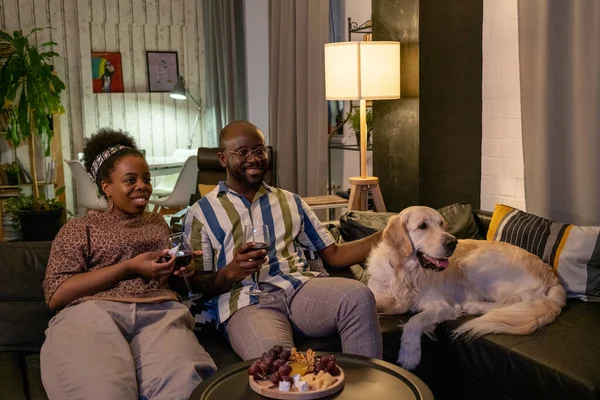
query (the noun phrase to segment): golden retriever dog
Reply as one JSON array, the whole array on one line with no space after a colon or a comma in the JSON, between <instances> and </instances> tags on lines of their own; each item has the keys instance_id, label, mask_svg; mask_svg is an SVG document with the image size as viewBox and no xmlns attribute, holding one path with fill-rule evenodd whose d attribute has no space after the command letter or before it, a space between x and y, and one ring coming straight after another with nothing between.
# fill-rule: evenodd
<instances>
[{"instance_id":1,"label":"golden retriever dog","mask_svg":"<svg viewBox=\"0 0 600 400\"><path fill-rule=\"evenodd\" d=\"M566 301L566 293L552 269L538 257L518 247L502 242L478 240L459 240L445 231L446 222L436 210L427 207L415 206L404 210L398 215L391 218L383 233L382 240L372 251L367 260L369 279L368 285L374 294L379 311L392 314L415 313L404 326L398 362L404 369L413 370L421 360L421 337L423 333L431 334L438 323L465 315L481 315L463 324L453 332L455 337L464 336L470 339L489 333L528 334L553 321L560 313Z\"/></svg>"}]
</instances>

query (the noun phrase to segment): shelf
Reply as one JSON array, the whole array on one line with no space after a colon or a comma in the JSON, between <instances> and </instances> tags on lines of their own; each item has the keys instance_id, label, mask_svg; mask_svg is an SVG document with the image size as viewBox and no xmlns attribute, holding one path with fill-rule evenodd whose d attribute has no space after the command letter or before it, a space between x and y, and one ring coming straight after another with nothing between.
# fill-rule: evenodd
<instances>
[{"instance_id":1,"label":"shelf","mask_svg":"<svg viewBox=\"0 0 600 400\"><path fill-rule=\"evenodd\" d=\"M334 149L346 150L355 151L360 151L360 149L358 145L349 145L335 144L331 144L329 147L329 148ZM367 149L367 151L372 151L372 146L368 146Z\"/></svg>"},{"instance_id":2,"label":"shelf","mask_svg":"<svg viewBox=\"0 0 600 400\"><path fill-rule=\"evenodd\" d=\"M28 187L34 185L31 183L22 183L19 185L0 185L0 189L15 189L21 187ZM54 185L55 183L53 182L47 183L44 181L38 181L38 186L45 185Z\"/></svg>"}]
</instances>

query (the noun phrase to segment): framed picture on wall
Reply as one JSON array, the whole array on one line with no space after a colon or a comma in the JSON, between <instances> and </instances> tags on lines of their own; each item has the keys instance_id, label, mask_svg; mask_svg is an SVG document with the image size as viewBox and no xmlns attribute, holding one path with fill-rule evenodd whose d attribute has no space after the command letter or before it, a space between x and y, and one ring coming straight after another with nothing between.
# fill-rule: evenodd
<instances>
[{"instance_id":1,"label":"framed picture on wall","mask_svg":"<svg viewBox=\"0 0 600 400\"><path fill-rule=\"evenodd\" d=\"M123 86L123 81L121 55L119 52L92 52L91 56L93 93L120 93L124 91Z\"/></svg>"},{"instance_id":2,"label":"framed picture on wall","mask_svg":"<svg viewBox=\"0 0 600 400\"><path fill-rule=\"evenodd\" d=\"M166 52L160 51L147 51L147 70L148 76L149 92L170 92L177 82L177 77L179 76L178 63L178 57L177 52L171 51Z\"/></svg>"}]
</instances>

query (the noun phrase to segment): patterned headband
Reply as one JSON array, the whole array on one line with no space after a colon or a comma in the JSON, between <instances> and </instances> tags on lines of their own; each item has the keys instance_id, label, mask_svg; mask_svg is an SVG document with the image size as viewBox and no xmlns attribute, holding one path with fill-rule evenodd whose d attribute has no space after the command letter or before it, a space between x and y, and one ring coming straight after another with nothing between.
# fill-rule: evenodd
<instances>
[{"instance_id":1,"label":"patterned headband","mask_svg":"<svg viewBox=\"0 0 600 400\"><path fill-rule=\"evenodd\" d=\"M90 176L94 182L96 182L97 174L102 164L110 157L114 154L125 148L130 148L127 146L121 145L117 145L108 148L101 152L93 161L90 171Z\"/></svg>"}]
</instances>

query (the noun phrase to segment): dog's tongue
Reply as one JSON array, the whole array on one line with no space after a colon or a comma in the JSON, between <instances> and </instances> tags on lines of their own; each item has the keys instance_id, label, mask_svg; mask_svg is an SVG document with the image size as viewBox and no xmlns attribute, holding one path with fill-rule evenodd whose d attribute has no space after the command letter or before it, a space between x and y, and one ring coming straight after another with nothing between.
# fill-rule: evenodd
<instances>
[{"instance_id":1,"label":"dog's tongue","mask_svg":"<svg viewBox=\"0 0 600 400\"><path fill-rule=\"evenodd\" d=\"M426 260L440 268L442 268L444 269L448 267L449 263L448 259L436 259L423 254L423 256Z\"/></svg>"}]
</instances>

